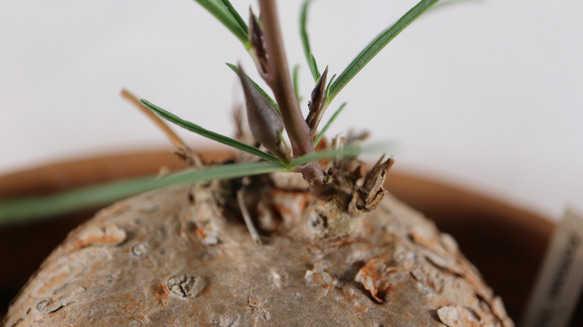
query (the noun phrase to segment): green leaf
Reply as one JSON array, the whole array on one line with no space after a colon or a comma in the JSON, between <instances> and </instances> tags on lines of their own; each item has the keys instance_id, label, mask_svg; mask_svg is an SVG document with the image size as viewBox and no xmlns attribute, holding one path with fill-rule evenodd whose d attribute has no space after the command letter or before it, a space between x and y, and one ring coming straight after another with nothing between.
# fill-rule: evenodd
<instances>
[{"instance_id":1,"label":"green leaf","mask_svg":"<svg viewBox=\"0 0 583 327\"><path fill-rule=\"evenodd\" d=\"M328 129L337 117L347 104L345 101L334 113L331 117L317 136L313 143L315 147L316 146L324 136Z\"/></svg>"},{"instance_id":2,"label":"green leaf","mask_svg":"<svg viewBox=\"0 0 583 327\"><path fill-rule=\"evenodd\" d=\"M214 16L238 38L244 45L246 49L250 49L250 45L248 37L248 29L246 24L232 6L228 0L194 0L198 3Z\"/></svg>"},{"instance_id":3,"label":"green leaf","mask_svg":"<svg viewBox=\"0 0 583 327\"><path fill-rule=\"evenodd\" d=\"M269 161L282 164L280 160L274 156L251 146L231 138L205 129L198 125L188 121L184 120L173 114L155 105L144 99L141 99L140 102L149 109L153 111L161 117L179 126L196 133L202 136L216 141L226 145L249 153Z\"/></svg>"},{"instance_id":4,"label":"green leaf","mask_svg":"<svg viewBox=\"0 0 583 327\"><path fill-rule=\"evenodd\" d=\"M360 52L357 56L338 77L330 87L327 102L330 104L335 97L364 66L373 58L392 40L411 23L440 0L422 0L404 15L394 24L388 28L379 35Z\"/></svg>"},{"instance_id":5,"label":"green leaf","mask_svg":"<svg viewBox=\"0 0 583 327\"><path fill-rule=\"evenodd\" d=\"M334 158L339 156L342 157L356 157L362 151L359 147L347 145L341 148L323 151L313 152L309 154L299 157L291 161L289 165L290 168L294 168L315 161Z\"/></svg>"},{"instance_id":6,"label":"green leaf","mask_svg":"<svg viewBox=\"0 0 583 327\"><path fill-rule=\"evenodd\" d=\"M320 75L316 61L311 51L307 29L307 14L309 6L312 0L307 0L303 3L300 15L300 33L302 41L303 48L306 58L309 67L315 82L319 81Z\"/></svg>"},{"instance_id":7,"label":"green leaf","mask_svg":"<svg viewBox=\"0 0 583 327\"><path fill-rule=\"evenodd\" d=\"M0 201L0 225L6 225L29 222L40 220L82 209L96 208L118 200L156 189L174 185L203 182L220 179L229 179L278 172L289 172L294 168L316 160L329 159L340 156L349 157L356 157L361 151L359 147L351 146L346 146L340 149L316 152L298 158L286 165L274 162L258 162L230 164L178 171L161 177L157 176L138 177L134 179L110 182L99 185L81 188L46 196L19 198Z\"/></svg>"},{"instance_id":8,"label":"green leaf","mask_svg":"<svg viewBox=\"0 0 583 327\"><path fill-rule=\"evenodd\" d=\"M221 1L227 8L227 9L239 26L239 28L247 33L248 32L248 28L246 23L234 8L230 2L229 0L221 0Z\"/></svg>"},{"instance_id":9,"label":"green leaf","mask_svg":"<svg viewBox=\"0 0 583 327\"><path fill-rule=\"evenodd\" d=\"M293 69L292 81L296 98L299 105L301 102L301 97L299 91L299 65L295 65Z\"/></svg>"},{"instance_id":10,"label":"green leaf","mask_svg":"<svg viewBox=\"0 0 583 327\"><path fill-rule=\"evenodd\" d=\"M247 76L249 80L255 88L270 104L279 115L281 115L280 112L279 107L275 101L255 82L246 74L244 75ZM235 65L228 63L225 64L234 72L238 75L239 75L239 68Z\"/></svg>"},{"instance_id":11,"label":"green leaf","mask_svg":"<svg viewBox=\"0 0 583 327\"><path fill-rule=\"evenodd\" d=\"M219 179L228 179L277 172L289 171L279 163L265 162L254 162L252 163L228 164L219 166L207 167L194 170L190 169L172 173L163 177L149 176L129 180L112 182L73 190L42 197L33 197L9 200L0 202L0 225L5 225L19 223L46 218L86 208L94 208L108 204L115 201L148 191L172 185L209 181Z\"/></svg>"},{"instance_id":12,"label":"green leaf","mask_svg":"<svg viewBox=\"0 0 583 327\"><path fill-rule=\"evenodd\" d=\"M326 88L326 98L327 100L330 96L330 88L333 84L337 76L337 74L334 74L330 79ZM326 101L325 105L328 105L332 102L330 101Z\"/></svg>"}]
</instances>

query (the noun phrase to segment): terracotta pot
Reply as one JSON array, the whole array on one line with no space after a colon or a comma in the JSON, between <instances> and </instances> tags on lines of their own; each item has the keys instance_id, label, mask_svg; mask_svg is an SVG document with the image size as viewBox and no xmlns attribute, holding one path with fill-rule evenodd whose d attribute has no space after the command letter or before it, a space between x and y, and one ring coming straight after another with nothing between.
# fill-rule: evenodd
<instances>
[{"instance_id":1,"label":"terracotta pot","mask_svg":"<svg viewBox=\"0 0 583 327\"><path fill-rule=\"evenodd\" d=\"M442 231L452 234L457 240L463 253L479 268L488 284L503 298L509 315L519 321L541 260L555 226L551 221L532 213L468 191L426 179L402 173L391 172L387 181L387 187L394 195L434 220ZM155 173L163 166L173 169L184 168L183 164L167 151L148 152L114 155L59 163L21 172L0 176L0 198L46 194L112 180ZM98 207L31 224L4 227L0 228L0 261L3 267L0 271L0 316L6 313L8 303L49 253L64 239L68 232L81 222L91 217ZM225 158L229 155L222 152L205 151L205 157L209 160ZM576 321L583 322L582 309L578 307Z\"/></svg>"}]
</instances>

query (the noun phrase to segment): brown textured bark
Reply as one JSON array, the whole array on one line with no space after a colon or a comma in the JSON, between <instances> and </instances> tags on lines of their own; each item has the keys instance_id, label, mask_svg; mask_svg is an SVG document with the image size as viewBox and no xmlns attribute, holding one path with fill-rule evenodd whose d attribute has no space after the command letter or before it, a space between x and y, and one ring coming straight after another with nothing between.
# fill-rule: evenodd
<instances>
[{"instance_id":1,"label":"brown textured bark","mask_svg":"<svg viewBox=\"0 0 583 327\"><path fill-rule=\"evenodd\" d=\"M351 223L348 236L319 240L327 226L321 214L323 203L277 179L276 188L269 190L270 197L261 199L254 213L258 226L270 236L263 236L264 246L257 246L251 240L242 222L217 205L216 185L195 188L193 202L188 199L189 188L171 188L150 193L118 203L98 213L95 218L76 229L48 258L11 307L7 316L6 326L102 326L149 325L286 326L297 325L340 326L444 326L511 326L501 302L484 283L474 267L461 255L453 238L440 232L424 217L391 197L386 198L375 211L365 214Z\"/></svg>"},{"instance_id":2,"label":"brown textured bark","mask_svg":"<svg viewBox=\"0 0 583 327\"><path fill-rule=\"evenodd\" d=\"M510 316L515 319L520 317L547 243L554 227L552 222L531 212L514 207L481 195L440 182L396 171L390 171L387 186L393 194L434 220L441 230L451 233L459 244L462 251L482 272L487 282L501 295ZM169 150L163 151L137 152L62 162L0 176L0 198L48 193L126 177L156 173L162 165L172 169L185 167ZM0 262L5 263L0 270L0 316L4 316L8 307L8 303L47 256L65 237L69 231L93 215L91 210L31 224L0 228ZM224 152L203 151L207 162L218 156L224 158L229 155ZM580 325L583 307L579 305L572 326Z\"/></svg>"}]
</instances>

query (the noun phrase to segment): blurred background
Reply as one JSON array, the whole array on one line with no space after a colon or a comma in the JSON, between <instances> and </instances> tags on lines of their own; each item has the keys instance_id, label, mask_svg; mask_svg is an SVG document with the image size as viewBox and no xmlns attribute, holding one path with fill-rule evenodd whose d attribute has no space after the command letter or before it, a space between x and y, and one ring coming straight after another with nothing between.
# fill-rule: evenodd
<instances>
[{"instance_id":1,"label":"blurred background","mask_svg":"<svg viewBox=\"0 0 583 327\"><path fill-rule=\"evenodd\" d=\"M568 205L583 211L583 3L579 0L546 1L534 0L485 1L449 1L415 22L384 49L337 97L327 116L346 100L348 105L331 129L331 136L352 127L371 130L374 141L389 141L386 151L396 157L395 170L406 171L458 185L531 210L557 220ZM171 147L163 135L118 94L123 87L182 117L222 134L232 134L231 109L243 100L234 74L223 64L241 62L251 74L256 72L239 41L193 0L52 0L0 1L0 175L53 162L107 153ZM313 52L322 70L328 64L331 73L339 73L370 40L414 5L416 1L356 0L316 0L309 15L309 28ZM306 100L314 84L303 56L298 30L299 0L279 1L290 65L301 64L300 87ZM179 132L194 149L212 147L213 143L184 131ZM231 0L245 18L250 1Z\"/></svg>"}]
</instances>

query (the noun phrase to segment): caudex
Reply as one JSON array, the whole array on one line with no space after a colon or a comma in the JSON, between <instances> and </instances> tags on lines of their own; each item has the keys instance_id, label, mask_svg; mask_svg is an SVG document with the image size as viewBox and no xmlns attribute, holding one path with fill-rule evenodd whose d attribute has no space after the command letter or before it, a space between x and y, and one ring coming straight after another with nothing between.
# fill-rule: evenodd
<instances>
[{"instance_id":1,"label":"caudex","mask_svg":"<svg viewBox=\"0 0 583 327\"><path fill-rule=\"evenodd\" d=\"M144 99L139 100L124 89L122 95L149 113L151 117L167 134L181 157L194 168L170 174L162 178L149 177L123 182L117 182L43 198L18 199L0 203L0 223L11 223L60 213L88 206L94 206L153 189L173 184L236 178L276 172L300 172L308 184L309 191L319 199L333 203L341 210L350 211L349 206L368 211L384 196L382 181L393 160L382 157L358 184L345 185L348 178L341 176L335 166L324 168L318 160L333 159L355 159L361 150L359 145L367 134L336 137L330 145L322 145L324 133L346 104L340 106L325 125L321 126L322 117L337 95L363 67L395 37L411 23L440 0L422 0L371 41L341 73L328 79L328 67L321 72L311 50L306 27L310 0L304 2L301 9L300 25L303 49L315 85L311 93L308 116L304 118L300 108L296 72L292 76L286 56L275 0L259 0L260 15L256 16L250 8L248 25L228 0L195 0L219 20L241 43L253 59L258 73L272 91L273 99L239 66L227 64L238 76L245 94L248 125L255 144L249 144L208 130L194 123L185 120ZM179 126L252 155L253 159L242 162L217 166L204 166L198 155L193 151L156 115ZM359 175L356 170L350 174Z\"/></svg>"},{"instance_id":2,"label":"caudex","mask_svg":"<svg viewBox=\"0 0 583 327\"><path fill-rule=\"evenodd\" d=\"M124 90L123 96L138 105L167 133L177 152L192 168L158 177L150 177L40 198L0 203L0 221L37 217L113 200L171 184L187 184L145 194L112 205L70 233L66 240L51 254L15 300L7 315L7 325L33 325L39 321L47 325L126 325L130 323L156 325L210 325L419 326L448 325L513 326L501 302L485 284L474 267L462 256L453 237L440 233L433 223L386 194L382 184L393 159L382 158L365 173L357 159L365 135L346 134L329 142L322 138L332 120L345 107L344 103L323 127L319 126L324 112L347 83L396 35L439 0L422 0L371 42L337 77L318 69L307 38L306 25L309 0L302 5L301 24L304 50L314 81L307 118L301 114L297 86L288 67L274 0L259 0L260 19L251 12L248 26L227 0L195 0L221 21L242 43L255 62L257 72L273 92L274 100L252 80L240 66L228 65L240 79L246 100L248 130L239 116L237 140L202 128ZM209 166L168 127L163 119L239 150L235 162ZM268 173L300 172L303 180L297 175ZM251 235L250 239L241 223L241 217Z\"/></svg>"}]
</instances>

